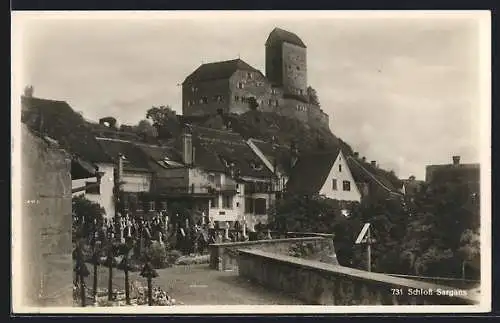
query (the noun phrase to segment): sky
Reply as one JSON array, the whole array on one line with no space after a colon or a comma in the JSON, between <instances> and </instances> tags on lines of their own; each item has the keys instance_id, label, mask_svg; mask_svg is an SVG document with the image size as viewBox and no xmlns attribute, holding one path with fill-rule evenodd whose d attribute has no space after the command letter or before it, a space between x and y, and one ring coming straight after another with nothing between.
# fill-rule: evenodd
<instances>
[{"instance_id":1,"label":"sky","mask_svg":"<svg viewBox=\"0 0 500 323\"><path fill-rule=\"evenodd\" d=\"M146 110L153 106L168 105L181 114L181 82L202 63L240 58L265 73L265 40L275 26L295 32L307 46L308 83L317 90L322 109L330 115L330 130L352 146L359 154L404 178L414 174L419 179L425 179L425 165L450 163L453 155L460 155L463 163L479 161L480 123L480 30L478 17L470 15L409 14L387 15L371 13L309 13L264 12L236 13L193 12L187 13L122 14L118 13L75 15L66 14L50 15L37 14L17 24L22 68L17 75L24 85L33 85L35 97L66 101L87 119L95 120L112 115L121 123L133 124L145 118Z\"/></svg>"}]
</instances>

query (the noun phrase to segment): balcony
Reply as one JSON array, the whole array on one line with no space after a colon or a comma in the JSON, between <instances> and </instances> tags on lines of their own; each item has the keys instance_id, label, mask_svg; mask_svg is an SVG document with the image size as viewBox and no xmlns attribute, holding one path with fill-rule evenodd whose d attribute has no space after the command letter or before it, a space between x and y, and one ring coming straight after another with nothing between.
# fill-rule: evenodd
<instances>
[{"instance_id":1,"label":"balcony","mask_svg":"<svg viewBox=\"0 0 500 323\"><path fill-rule=\"evenodd\" d=\"M161 186L156 187L155 192L160 195L172 196L181 195L204 195L209 196L215 193L209 186L203 185L195 185L193 184L189 186L184 185L180 186L169 185Z\"/></svg>"},{"instance_id":2,"label":"balcony","mask_svg":"<svg viewBox=\"0 0 500 323\"><path fill-rule=\"evenodd\" d=\"M236 193L237 193L237 188L236 184L210 184L210 186L208 186L208 190L214 194L219 192Z\"/></svg>"},{"instance_id":3,"label":"balcony","mask_svg":"<svg viewBox=\"0 0 500 323\"><path fill-rule=\"evenodd\" d=\"M275 191L273 188L271 183L259 182L255 182L251 183L246 183L245 186L245 194L264 193L274 193Z\"/></svg>"}]
</instances>

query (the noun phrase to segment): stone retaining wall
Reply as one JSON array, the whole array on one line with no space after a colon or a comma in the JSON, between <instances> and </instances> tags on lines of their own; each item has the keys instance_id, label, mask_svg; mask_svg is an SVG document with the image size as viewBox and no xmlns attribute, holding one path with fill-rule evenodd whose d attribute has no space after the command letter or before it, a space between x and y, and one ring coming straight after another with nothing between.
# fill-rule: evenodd
<instances>
[{"instance_id":1,"label":"stone retaining wall","mask_svg":"<svg viewBox=\"0 0 500 323\"><path fill-rule=\"evenodd\" d=\"M477 304L477 300L469 295L442 295L444 291L457 294L464 292L451 287L433 284L376 273L330 264L256 250L240 250L238 259L239 275L272 289L286 292L312 305L470 305ZM433 295L414 295L431 293Z\"/></svg>"},{"instance_id":2,"label":"stone retaining wall","mask_svg":"<svg viewBox=\"0 0 500 323\"><path fill-rule=\"evenodd\" d=\"M310 237L263 240L241 242L221 243L209 245L210 255L210 268L221 271L226 270L235 270L238 266L238 256L239 250L260 250L285 255L290 255L299 253L304 258L333 263L337 263L332 236L312 236Z\"/></svg>"}]
</instances>

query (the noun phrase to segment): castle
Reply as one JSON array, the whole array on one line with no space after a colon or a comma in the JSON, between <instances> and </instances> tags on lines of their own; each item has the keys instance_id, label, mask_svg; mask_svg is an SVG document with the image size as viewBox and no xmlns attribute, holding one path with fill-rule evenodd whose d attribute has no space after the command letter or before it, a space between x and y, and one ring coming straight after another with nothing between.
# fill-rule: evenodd
<instances>
[{"instance_id":1,"label":"castle","mask_svg":"<svg viewBox=\"0 0 500 323\"><path fill-rule=\"evenodd\" d=\"M203 64L187 77L182 84L182 110L184 116L197 116L221 114L241 114L254 109L266 112L272 112L285 116L296 118L315 127L329 127L329 117L320 107L317 103L311 100L307 82L307 47L297 35L276 27L270 34L265 44L266 52L266 75L240 59Z\"/></svg>"}]
</instances>

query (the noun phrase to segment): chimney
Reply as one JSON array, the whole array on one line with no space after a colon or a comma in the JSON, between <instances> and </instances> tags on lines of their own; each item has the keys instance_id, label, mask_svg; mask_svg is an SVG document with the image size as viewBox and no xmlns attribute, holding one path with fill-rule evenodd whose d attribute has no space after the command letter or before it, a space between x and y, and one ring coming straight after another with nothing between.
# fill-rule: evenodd
<instances>
[{"instance_id":1,"label":"chimney","mask_svg":"<svg viewBox=\"0 0 500 323\"><path fill-rule=\"evenodd\" d=\"M366 162L366 158L364 155L362 158L362 162Z\"/></svg>"},{"instance_id":2,"label":"chimney","mask_svg":"<svg viewBox=\"0 0 500 323\"><path fill-rule=\"evenodd\" d=\"M27 97L33 97L34 91L34 90L33 86L26 86L24 90L24 96Z\"/></svg>"},{"instance_id":3,"label":"chimney","mask_svg":"<svg viewBox=\"0 0 500 323\"><path fill-rule=\"evenodd\" d=\"M454 156L452 157L453 161L453 165L459 165L460 163L460 156Z\"/></svg>"},{"instance_id":4,"label":"chimney","mask_svg":"<svg viewBox=\"0 0 500 323\"><path fill-rule=\"evenodd\" d=\"M356 157L356 159L359 158L359 153L358 152L354 152L353 154L355 159Z\"/></svg>"},{"instance_id":5,"label":"chimney","mask_svg":"<svg viewBox=\"0 0 500 323\"><path fill-rule=\"evenodd\" d=\"M372 160L371 162L371 166L376 167L376 161Z\"/></svg>"},{"instance_id":6,"label":"chimney","mask_svg":"<svg viewBox=\"0 0 500 323\"><path fill-rule=\"evenodd\" d=\"M188 165L192 165L193 163L193 152L192 135L189 133L183 133L181 139L182 137L182 156L184 164Z\"/></svg>"}]
</instances>

